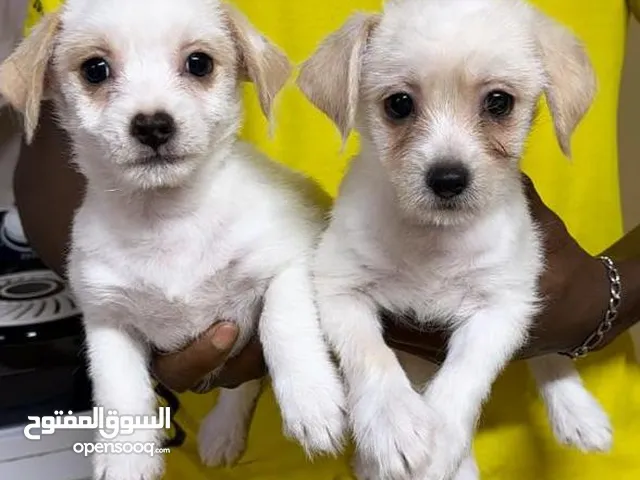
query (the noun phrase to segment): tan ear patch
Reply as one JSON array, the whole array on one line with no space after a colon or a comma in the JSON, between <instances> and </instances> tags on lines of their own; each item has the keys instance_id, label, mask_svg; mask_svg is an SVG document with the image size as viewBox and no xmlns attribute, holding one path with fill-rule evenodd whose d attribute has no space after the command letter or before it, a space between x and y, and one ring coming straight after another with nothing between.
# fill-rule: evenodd
<instances>
[{"instance_id":1,"label":"tan ear patch","mask_svg":"<svg viewBox=\"0 0 640 480\"><path fill-rule=\"evenodd\" d=\"M223 3L222 7L228 22L228 26L233 36L238 52L240 67L240 74L244 80L248 80L255 84L262 110L266 117L270 118L274 101L277 95L285 85L291 74L292 68L288 57L277 47L257 31L243 14L229 5Z\"/></svg>"},{"instance_id":2,"label":"tan ear patch","mask_svg":"<svg viewBox=\"0 0 640 480\"><path fill-rule=\"evenodd\" d=\"M308 99L335 123L344 139L348 136L354 124L359 94L361 66L363 56L369 37L375 26L379 23L380 17L376 14L355 14L337 31L326 38L311 57L303 63L297 81L298 86Z\"/></svg>"},{"instance_id":3,"label":"tan ear patch","mask_svg":"<svg viewBox=\"0 0 640 480\"><path fill-rule=\"evenodd\" d=\"M571 138L574 131L589 109L594 99L597 89L597 81L594 69L583 44L567 29L541 14L537 17L536 32L548 81L545 93L553 119L556 135L560 146L563 152L567 157L571 157Z\"/></svg>"},{"instance_id":4,"label":"tan ear patch","mask_svg":"<svg viewBox=\"0 0 640 480\"><path fill-rule=\"evenodd\" d=\"M54 48L54 42L60 23L60 17L58 12L46 15L30 34L0 66L0 93L14 108L22 113L24 117L24 126L27 142L31 141L38 124L40 112L40 105L45 93L47 80L46 76Z\"/></svg>"}]
</instances>

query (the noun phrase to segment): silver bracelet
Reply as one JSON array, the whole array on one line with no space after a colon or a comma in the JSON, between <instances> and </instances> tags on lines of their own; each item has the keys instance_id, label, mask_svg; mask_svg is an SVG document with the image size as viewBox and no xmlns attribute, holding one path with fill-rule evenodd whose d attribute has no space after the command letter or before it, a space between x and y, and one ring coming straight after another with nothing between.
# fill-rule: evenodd
<instances>
[{"instance_id":1,"label":"silver bracelet","mask_svg":"<svg viewBox=\"0 0 640 480\"><path fill-rule=\"evenodd\" d=\"M606 256L598 257L603 263L606 269L610 285L610 295L607 310L603 319L596 330L578 347L566 354L574 360L580 358L584 357L599 346L603 341L605 336L612 328L614 323L618 316L621 301L622 285L620 276L615 264L612 259Z\"/></svg>"}]
</instances>

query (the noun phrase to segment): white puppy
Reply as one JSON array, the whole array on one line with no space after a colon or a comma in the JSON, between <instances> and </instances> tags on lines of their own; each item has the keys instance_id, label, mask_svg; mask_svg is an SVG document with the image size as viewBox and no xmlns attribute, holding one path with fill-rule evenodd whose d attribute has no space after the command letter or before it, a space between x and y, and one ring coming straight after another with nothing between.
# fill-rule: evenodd
<instances>
[{"instance_id":1,"label":"white puppy","mask_svg":"<svg viewBox=\"0 0 640 480\"><path fill-rule=\"evenodd\" d=\"M340 189L331 222L319 245L313 271L322 326L339 358L349 388L348 405L359 454L355 465L361 479L451 479L462 465L457 478L476 478L477 470L469 455L474 428L494 380L526 340L539 301L536 283L544 265L539 234L530 216L518 164L542 94L547 97L561 149L569 156L571 134L591 104L595 89L594 73L582 46L572 34L521 0L398 0L388 2L383 14L357 14L326 40L303 66L297 83L308 98L334 121L345 138L355 126L361 137L361 154L354 159ZM586 450L607 450L612 436L607 416L583 386L569 359L553 355L530 362L558 439ZM393 351L385 345L378 313L380 309L412 317L419 326L436 325L452 331L447 358L423 392L416 392Z\"/></svg>"},{"instance_id":2,"label":"white puppy","mask_svg":"<svg viewBox=\"0 0 640 480\"><path fill-rule=\"evenodd\" d=\"M314 303L310 267L311 253L324 224L325 212L317 206L324 194L313 182L272 162L236 138L241 121L241 80L254 82L265 114L269 115L273 100L291 73L287 58L253 28L241 14L216 0L110 0L68 0L60 12L47 17L0 68L0 92L24 114L27 139L33 137L43 93L54 98L61 123L73 139L74 161L88 181L85 199L74 220L68 277L84 312L95 403L123 414L155 414L156 402L148 366L150 350L175 351L205 331L216 319L236 322L241 329L236 351L258 330L287 431L309 451L334 452L342 441L344 397L342 385L322 335ZM221 393L218 406L202 423L200 438L200 453L207 465L233 461L242 451L252 409L260 390L259 380ZM102 454L95 457L95 476L112 480L154 479L164 468L160 456ZM129 436L118 436L113 442L159 442L159 431L139 430Z\"/></svg>"}]
</instances>

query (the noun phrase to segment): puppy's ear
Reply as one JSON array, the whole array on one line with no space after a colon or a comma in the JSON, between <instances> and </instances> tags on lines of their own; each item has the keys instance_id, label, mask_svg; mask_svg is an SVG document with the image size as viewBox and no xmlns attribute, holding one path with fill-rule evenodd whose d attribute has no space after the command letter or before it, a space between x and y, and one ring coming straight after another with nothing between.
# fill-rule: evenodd
<instances>
[{"instance_id":1,"label":"puppy's ear","mask_svg":"<svg viewBox=\"0 0 640 480\"><path fill-rule=\"evenodd\" d=\"M347 138L354 125L355 117L359 94L361 66L363 57L368 40L374 28L378 25L380 17L376 14L355 14L337 31L330 35L323 41L315 52L301 67L297 82L298 86L307 98L336 124L344 140Z\"/></svg>"},{"instance_id":2,"label":"puppy's ear","mask_svg":"<svg viewBox=\"0 0 640 480\"><path fill-rule=\"evenodd\" d=\"M278 48L255 29L244 15L228 4L221 4L227 20L228 26L236 45L239 61L241 78L246 81L251 81L256 86L262 110L266 117L270 118L274 100L289 78L292 70L291 64L287 56Z\"/></svg>"},{"instance_id":3,"label":"puppy's ear","mask_svg":"<svg viewBox=\"0 0 640 480\"><path fill-rule=\"evenodd\" d=\"M54 48L54 41L60 25L60 17L57 12L46 15L29 35L0 66L0 94L17 110L23 114L26 140L30 144L38 124L40 112L40 105L46 92L47 73Z\"/></svg>"},{"instance_id":4,"label":"puppy's ear","mask_svg":"<svg viewBox=\"0 0 640 480\"><path fill-rule=\"evenodd\" d=\"M571 137L575 129L590 107L596 94L597 84L595 72L584 46L569 30L540 13L535 14L535 25L537 37L547 77L547 85L545 92L548 104L552 114L556 134L560 146L563 152L567 157L571 158Z\"/></svg>"}]
</instances>

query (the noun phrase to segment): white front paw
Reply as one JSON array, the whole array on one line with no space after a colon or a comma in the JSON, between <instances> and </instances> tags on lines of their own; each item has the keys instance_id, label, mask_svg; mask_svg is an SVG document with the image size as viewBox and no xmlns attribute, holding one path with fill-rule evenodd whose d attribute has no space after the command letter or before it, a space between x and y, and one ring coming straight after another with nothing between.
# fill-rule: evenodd
<instances>
[{"instance_id":1,"label":"white front paw","mask_svg":"<svg viewBox=\"0 0 640 480\"><path fill-rule=\"evenodd\" d=\"M368 478L369 472L377 472L376 480L411 480L423 477L430 463L430 447L432 435L430 421L432 415L426 403L408 384L394 388L386 386L382 389L362 392L353 403L352 416L353 428L358 450L357 465L361 478Z\"/></svg>"},{"instance_id":2,"label":"white front paw","mask_svg":"<svg viewBox=\"0 0 640 480\"><path fill-rule=\"evenodd\" d=\"M309 383L308 379L304 384L290 381L284 389L281 383L278 398L283 418L285 435L298 441L310 457L315 453L336 454L342 449L346 425L345 410L346 400L342 384L336 375L332 374L320 381Z\"/></svg>"},{"instance_id":3,"label":"white front paw","mask_svg":"<svg viewBox=\"0 0 640 480\"><path fill-rule=\"evenodd\" d=\"M206 466L214 467L224 465L230 465L236 462L245 450L249 425L244 417L237 415L229 415L225 409L217 407L202 421L198 436L198 447L201 460Z\"/></svg>"},{"instance_id":4,"label":"white front paw","mask_svg":"<svg viewBox=\"0 0 640 480\"><path fill-rule=\"evenodd\" d=\"M584 452L606 452L611 449L613 441L610 420L597 401L590 393L583 388L573 390L571 398L564 396L556 396L549 399L553 404L549 411L550 419L556 439L562 444L575 447Z\"/></svg>"},{"instance_id":5,"label":"white front paw","mask_svg":"<svg viewBox=\"0 0 640 480\"><path fill-rule=\"evenodd\" d=\"M164 468L164 462L162 456L154 452L152 456L146 453L110 453L94 454L93 461L94 480L156 480L161 478Z\"/></svg>"},{"instance_id":6,"label":"white front paw","mask_svg":"<svg viewBox=\"0 0 640 480\"><path fill-rule=\"evenodd\" d=\"M432 410L435 414L431 423L433 430L433 434L430 446L431 464L428 469L427 474L425 478L429 480L448 480L455 477L470 449L473 436L473 425L465 425L460 419L448 417L436 410Z\"/></svg>"},{"instance_id":7,"label":"white front paw","mask_svg":"<svg viewBox=\"0 0 640 480\"><path fill-rule=\"evenodd\" d=\"M351 463L351 467L354 474L357 480L378 480L381 478L377 468L376 464L372 462L367 460L361 453L362 452L357 451L354 456Z\"/></svg>"},{"instance_id":8,"label":"white front paw","mask_svg":"<svg viewBox=\"0 0 640 480\"><path fill-rule=\"evenodd\" d=\"M357 453L356 454L352 461L352 469L355 475L358 480L379 480L382 478L375 464L366 461L361 454ZM479 480L480 476L478 467L473 456L469 455L462 463L452 480ZM427 476L420 478L413 476L410 480L428 480Z\"/></svg>"}]
</instances>

